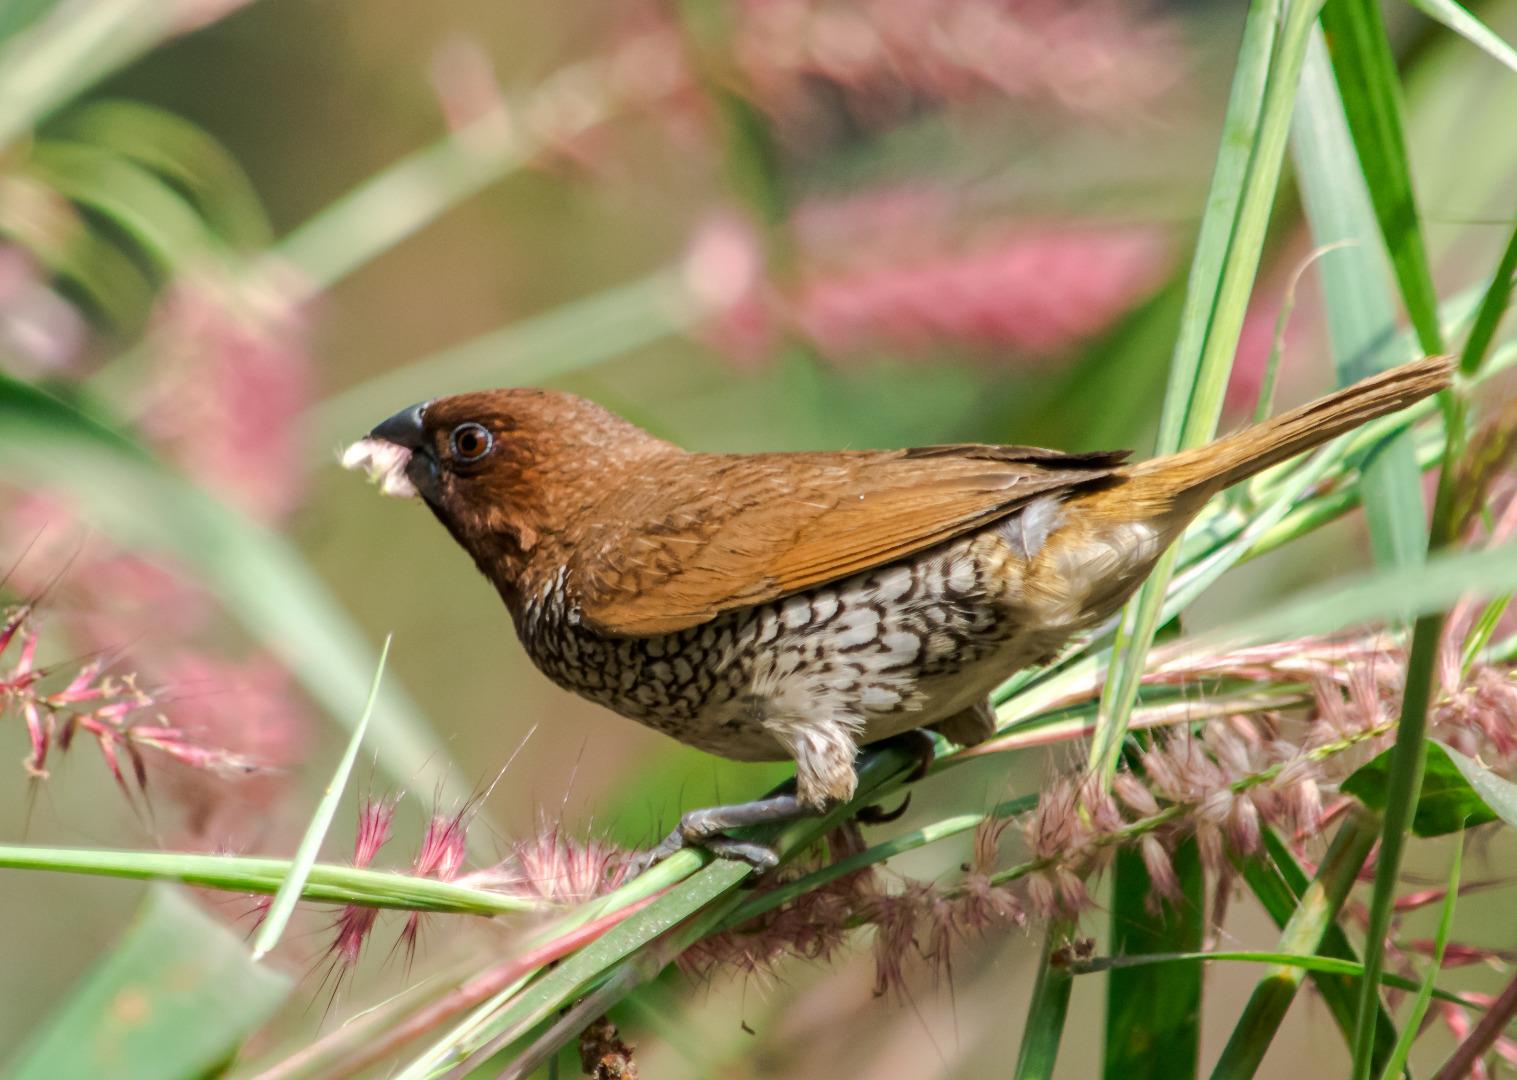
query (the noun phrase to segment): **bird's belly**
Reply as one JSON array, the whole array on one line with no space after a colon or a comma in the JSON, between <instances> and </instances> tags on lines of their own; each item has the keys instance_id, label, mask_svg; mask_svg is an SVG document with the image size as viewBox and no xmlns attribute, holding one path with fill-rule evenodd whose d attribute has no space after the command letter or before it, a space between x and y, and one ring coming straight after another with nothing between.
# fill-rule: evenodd
<instances>
[{"instance_id":1,"label":"bird's belly","mask_svg":"<svg viewBox=\"0 0 1517 1080\"><path fill-rule=\"evenodd\" d=\"M792 755L795 731L809 724L838 723L859 743L869 743L915 727L934 724L978 703L1012 672L1049 657L1079 626L1061 619L1051 626L1025 605L1027 560L994 528L940 546L911 559L764 605L728 613L700 626L655 638L607 638L558 618L518 624L537 666L562 686L695 747L738 760L778 760Z\"/></svg>"}]
</instances>

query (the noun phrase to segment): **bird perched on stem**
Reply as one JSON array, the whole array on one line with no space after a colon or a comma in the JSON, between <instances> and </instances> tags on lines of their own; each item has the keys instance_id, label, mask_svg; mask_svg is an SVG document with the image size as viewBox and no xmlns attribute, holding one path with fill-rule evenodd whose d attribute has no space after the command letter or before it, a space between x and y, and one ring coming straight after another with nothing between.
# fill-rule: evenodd
<instances>
[{"instance_id":1,"label":"bird perched on stem","mask_svg":"<svg viewBox=\"0 0 1517 1080\"><path fill-rule=\"evenodd\" d=\"M1401 409L1449 385L1452 364L1442 357L1402 365L1200 448L1130 465L1124 452L1072 454L1030 447L962 444L899 450L724 455L686 452L578 396L532 389L501 389L440 398L399 411L344 452L344 466L366 470L386 494L421 498L497 589L533 662L557 684L696 747L738 760L795 759L796 790L757 802L690 812L654 855L692 842L763 865L775 858L766 848L723 835L727 829L815 813L853 796L857 747L924 727L962 745L982 741L995 729L988 694L1013 671L1050 660L1071 636L1103 622L1133 594L1163 551L1216 492L1375 418Z\"/></svg>"}]
</instances>

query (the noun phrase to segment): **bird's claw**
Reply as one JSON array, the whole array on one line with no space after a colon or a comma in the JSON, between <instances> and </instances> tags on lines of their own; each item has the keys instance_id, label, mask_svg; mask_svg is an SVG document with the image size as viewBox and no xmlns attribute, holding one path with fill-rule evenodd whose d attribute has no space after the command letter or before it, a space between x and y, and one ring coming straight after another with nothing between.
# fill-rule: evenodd
<instances>
[{"instance_id":1,"label":"bird's claw","mask_svg":"<svg viewBox=\"0 0 1517 1080\"><path fill-rule=\"evenodd\" d=\"M783 794L747 803L693 810L683 815L677 828L655 847L635 857L632 864L633 873L640 873L687 846L701 847L719 856L738 859L748 863L757 871L764 872L778 865L779 855L766 845L725 835L726 830L793 820L815 812L799 802L795 794Z\"/></svg>"}]
</instances>

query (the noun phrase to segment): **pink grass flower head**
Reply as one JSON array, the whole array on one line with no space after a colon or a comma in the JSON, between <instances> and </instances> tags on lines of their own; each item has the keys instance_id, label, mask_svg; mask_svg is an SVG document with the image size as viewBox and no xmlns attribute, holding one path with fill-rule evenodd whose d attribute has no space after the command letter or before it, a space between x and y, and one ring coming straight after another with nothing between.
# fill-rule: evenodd
<instances>
[{"instance_id":1,"label":"pink grass flower head","mask_svg":"<svg viewBox=\"0 0 1517 1080\"><path fill-rule=\"evenodd\" d=\"M819 0L749 0L738 9L733 46L735 61L759 106L771 115L787 145L806 146L831 137L841 123L873 132L892 127L932 104L966 104L989 95L1058 107L1104 119L1127 115L1169 93L1186 69L1177 33L1164 20L1136 17L1124 6L1108 2L1055 3L1042 0L864 0L845 4Z\"/></svg>"},{"instance_id":2,"label":"pink grass flower head","mask_svg":"<svg viewBox=\"0 0 1517 1080\"><path fill-rule=\"evenodd\" d=\"M0 522L0 551L24 552L11 568L7 586L22 596L47 594L48 605L74 645L84 651L116 651L131 646L146 646L149 650L165 641L201 634L213 617L210 598L167 558L122 550L82 520L66 495L41 491L18 491L5 500Z\"/></svg>"},{"instance_id":3,"label":"pink grass flower head","mask_svg":"<svg viewBox=\"0 0 1517 1080\"><path fill-rule=\"evenodd\" d=\"M335 973L334 998L346 976L356 965L361 956L364 945L378 920L379 909L350 903L340 911L333 924L335 935L326 952ZM383 798L367 797L360 805L352 865L358 868L367 868L390 837L398 800L397 796Z\"/></svg>"},{"instance_id":4,"label":"pink grass flower head","mask_svg":"<svg viewBox=\"0 0 1517 1080\"><path fill-rule=\"evenodd\" d=\"M36 261L21 248L0 243L0 365L13 375L29 379L67 374L76 370L87 336L86 323L76 308L48 286Z\"/></svg>"},{"instance_id":5,"label":"pink grass flower head","mask_svg":"<svg viewBox=\"0 0 1517 1080\"><path fill-rule=\"evenodd\" d=\"M284 291L265 281L232 283L199 278L182 281L169 290L156 316L153 331L155 365L152 384L143 403L142 428L196 480L261 519L274 521L291 511L302 493L304 449L298 419L312 397L305 320L290 304Z\"/></svg>"},{"instance_id":6,"label":"pink grass flower head","mask_svg":"<svg viewBox=\"0 0 1517 1080\"><path fill-rule=\"evenodd\" d=\"M626 853L612 845L594 839L581 840L568 835L558 825L541 824L534 837L516 842L505 860L493 867L468 875L464 880L477 887L494 889L514 895L561 904L580 903L612 891L626 880L630 867Z\"/></svg>"}]
</instances>

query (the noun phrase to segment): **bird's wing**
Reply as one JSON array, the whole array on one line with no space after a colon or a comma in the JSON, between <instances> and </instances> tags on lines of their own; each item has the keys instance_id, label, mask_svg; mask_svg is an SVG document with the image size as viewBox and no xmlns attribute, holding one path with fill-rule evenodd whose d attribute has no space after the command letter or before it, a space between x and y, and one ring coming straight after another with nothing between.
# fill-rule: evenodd
<instances>
[{"instance_id":1,"label":"bird's wing","mask_svg":"<svg viewBox=\"0 0 1517 1080\"><path fill-rule=\"evenodd\" d=\"M1028 447L955 445L900 451L829 454L688 455L677 474L644 476L609 495L597 510L598 527L583 538L569 564L567 581L584 624L609 635L638 637L674 632L706 621L727 610L759 604L898 560L1006 516L1039 495L1086 486L1110 477L1126 452L1071 454Z\"/></svg>"}]
</instances>

